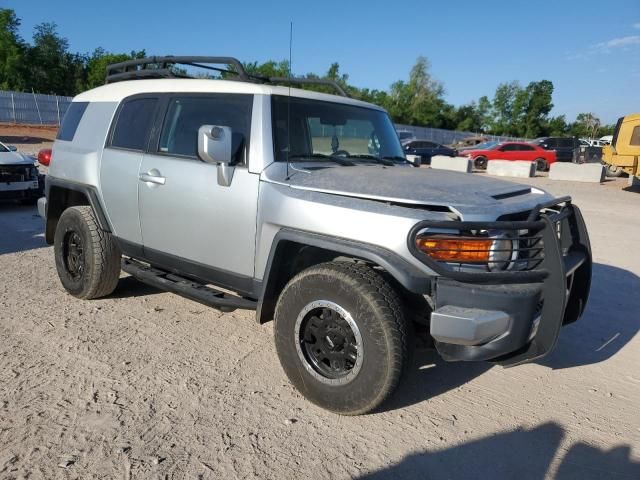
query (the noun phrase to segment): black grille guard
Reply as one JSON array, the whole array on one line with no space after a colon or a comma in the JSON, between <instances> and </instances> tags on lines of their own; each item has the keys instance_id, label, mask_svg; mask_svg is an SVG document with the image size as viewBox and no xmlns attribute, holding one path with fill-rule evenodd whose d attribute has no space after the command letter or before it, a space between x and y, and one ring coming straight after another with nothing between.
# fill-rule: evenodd
<instances>
[{"instance_id":1,"label":"black grille guard","mask_svg":"<svg viewBox=\"0 0 640 480\"><path fill-rule=\"evenodd\" d=\"M577 321L584 311L589 295L592 270L592 258L590 242L583 217L578 207L571 203L571 198L567 196L537 205L525 221L468 222L464 221L421 221L412 228L408 238L408 246L413 255L441 276L463 283L504 284L543 283L542 293L543 305L537 330L532 340L519 350L495 360L504 366L513 366L542 357L555 347L561 326ZM426 228L466 231L471 230L501 230L512 231L527 230L538 234L542 237L544 255L536 268L520 271L482 272L465 272L452 269L449 265L434 260L416 247L415 237Z\"/></svg>"}]
</instances>

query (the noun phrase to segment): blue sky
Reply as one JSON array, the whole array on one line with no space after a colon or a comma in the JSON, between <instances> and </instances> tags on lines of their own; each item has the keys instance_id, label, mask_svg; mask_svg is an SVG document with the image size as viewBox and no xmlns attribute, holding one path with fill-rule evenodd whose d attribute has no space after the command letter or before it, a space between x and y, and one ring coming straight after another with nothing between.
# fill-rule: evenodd
<instances>
[{"instance_id":1,"label":"blue sky","mask_svg":"<svg viewBox=\"0 0 640 480\"><path fill-rule=\"evenodd\" d=\"M486 94L491 97L500 81L519 80L523 85L533 80L548 79L554 83L554 114L565 114L570 121L580 112L592 111L608 124L621 115L640 110L640 0L614 0L595 2L567 0L509 1L443 1L437 2L406 0L402 2L346 0L300 1L191 1L141 0L94 2L83 0L4 0L2 6L14 9L22 20L21 36L30 41L34 25L44 21L57 22L60 31L69 41L72 51L91 52L97 45L115 53L145 48L149 54L189 54L232 55L245 61L288 58L289 21L294 21L293 73L323 72L336 60L355 86L385 89L396 79L406 78L418 55L425 55L431 62L433 75L445 84L447 100L458 106Z\"/></svg>"}]
</instances>

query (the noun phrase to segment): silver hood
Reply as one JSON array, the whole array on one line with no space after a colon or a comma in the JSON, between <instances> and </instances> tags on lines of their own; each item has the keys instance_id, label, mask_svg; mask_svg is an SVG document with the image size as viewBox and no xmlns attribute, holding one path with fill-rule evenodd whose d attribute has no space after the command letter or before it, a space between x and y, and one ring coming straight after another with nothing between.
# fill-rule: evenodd
<instances>
[{"instance_id":1,"label":"silver hood","mask_svg":"<svg viewBox=\"0 0 640 480\"><path fill-rule=\"evenodd\" d=\"M388 167L376 165L367 165L347 167L342 166L313 169L318 164L294 164L295 170L290 165L287 178L286 164L279 162L270 165L263 174L263 180L287 185L293 188L388 202L399 204L432 207L447 207L469 219L480 216L486 217L488 213L497 217L506 213L522 212L529 210L539 203L552 199L552 196L541 190L528 186L489 177L484 174L470 174L424 168L416 168L400 166Z\"/></svg>"},{"instance_id":2,"label":"silver hood","mask_svg":"<svg viewBox=\"0 0 640 480\"><path fill-rule=\"evenodd\" d=\"M16 152L0 152L0 165L35 165L35 159L27 155Z\"/></svg>"}]
</instances>

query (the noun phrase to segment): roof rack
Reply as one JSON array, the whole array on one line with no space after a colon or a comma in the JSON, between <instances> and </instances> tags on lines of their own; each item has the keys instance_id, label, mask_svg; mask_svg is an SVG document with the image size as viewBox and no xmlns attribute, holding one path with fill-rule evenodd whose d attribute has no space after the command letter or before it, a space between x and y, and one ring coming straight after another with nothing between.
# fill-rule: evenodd
<instances>
[{"instance_id":1,"label":"roof rack","mask_svg":"<svg viewBox=\"0 0 640 480\"><path fill-rule=\"evenodd\" d=\"M333 80L314 78L284 77L267 77L248 73L238 59L231 57L185 56L154 56L130 60L114 64L107 65L105 84L128 80L158 78L194 78L170 67L176 65L190 66L230 74L235 76L230 80L259 83L308 85L325 85L333 88L339 95L348 97L346 91ZM215 67L211 65L226 65L234 69Z\"/></svg>"}]
</instances>

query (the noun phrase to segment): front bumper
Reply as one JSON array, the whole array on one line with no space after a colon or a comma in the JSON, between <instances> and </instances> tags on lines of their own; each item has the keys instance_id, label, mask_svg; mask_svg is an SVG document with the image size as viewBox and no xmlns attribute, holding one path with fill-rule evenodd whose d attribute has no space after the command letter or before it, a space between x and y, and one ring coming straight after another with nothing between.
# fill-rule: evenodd
<instances>
[{"instance_id":1,"label":"front bumper","mask_svg":"<svg viewBox=\"0 0 640 480\"><path fill-rule=\"evenodd\" d=\"M567 197L555 203L539 205L525 222L490 222L485 228L515 229L534 229L541 236L543 251L539 265L534 269L524 271L472 273L448 269L428 258L419 257L440 275L435 282L434 309L430 321L430 331L438 351L444 359L450 361L491 360L506 366L519 364L539 358L550 352L556 344L561 326L574 322L583 314L589 294L592 266L590 243L581 212ZM483 228L476 222L454 222L459 230ZM430 228L434 223L422 222L418 228Z\"/></svg>"}]
</instances>

